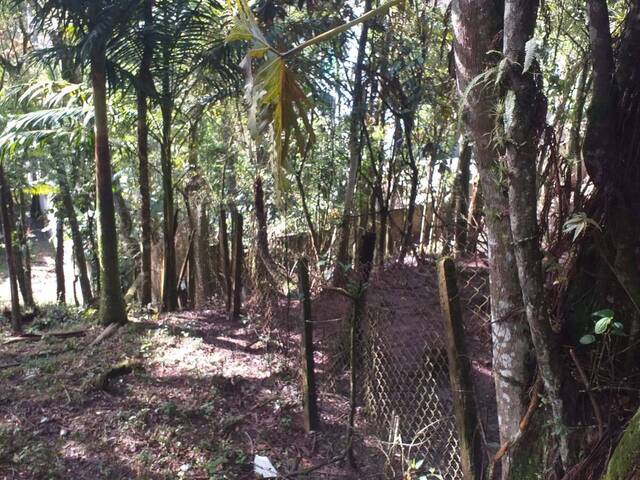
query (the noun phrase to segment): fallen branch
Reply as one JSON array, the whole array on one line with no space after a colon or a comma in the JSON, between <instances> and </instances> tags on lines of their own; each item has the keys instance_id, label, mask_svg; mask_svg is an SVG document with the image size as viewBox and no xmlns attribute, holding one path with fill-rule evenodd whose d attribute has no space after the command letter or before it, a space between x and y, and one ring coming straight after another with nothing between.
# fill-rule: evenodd
<instances>
[{"instance_id":1,"label":"fallen branch","mask_svg":"<svg viewBox=\"0 0 640 480\"><path fill-rule=\"evenodd\" d=\"M12 363L11 363L0 365L0 370L14 367L19 366L20 366L20 363L16 362Z\"/></svg>"},{"instance_id":2,"label":"fallen branch","mask_svg":"<svg viewBox=\"0 0 640 480\"><path fill-rule=\"evenodd\" d=\"M68 338L84 336L86 334L86 330L74 330L76 331L60 332L51 332L40 334L25 334L18 336L8 338L2 345L6 345L16 343L23 341L38 341L43 339L47 337L60 338Z\"/></svg>"},{"instance_id":3,"label":"fallen branch","mask_svg":"<svg viewBox=\"0 0 640 480\"><path fill-rule=\"evenodd\" d=\"M540 401L540 393L542 386L542 382L541 377L538 377L534 384L530 401L526 412L520 422L518 431L513 438L503 444L493 458L491 464L491 472L497 462L501 460L504 455L521 439L524 432L528 426L532 417L538 406Z\"/></svg>"},{"instance_id":4,"label":"fallen branch","mask_svg":"<svg viewBox=\"0 0 640 480\"><path fill-rule=\"evenodd\" d=\"M294 478L300 476L308 475L310 473L326 466L344 459L348 453L345 452L326 461L312 466L307 468L284 474L281 478Z\"/></svg>"},{"instance_id":5,"label":"fallen branch","mask_svg":"<svg viewBox=\"0 0 640 480\"><path fill-rule=\"evenodd\" d=\"M114 335L121 325L118 323L113 323L104 329L88 346L88 348L94 347L113 335Z\"/></svg>"}]
</instances>

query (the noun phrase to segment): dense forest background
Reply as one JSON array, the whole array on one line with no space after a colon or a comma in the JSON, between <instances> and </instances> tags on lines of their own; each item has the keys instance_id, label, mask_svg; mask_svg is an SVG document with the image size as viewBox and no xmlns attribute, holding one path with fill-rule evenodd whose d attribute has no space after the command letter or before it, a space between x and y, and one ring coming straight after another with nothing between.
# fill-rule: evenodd
<instances>
[{"instance_id":1,"label":"dense forest background","mask_svg":"<svg viewBox=\"0 0 640 480\"><path fill-rule=\"evenodd\" d=\"M256 455L268 453L283 478L541 478L629 480L640 477L640 264L638 260L640 233L640 3L636 0L454 0L450 1L234 0L2 0L0 4L0 165L2 345L0 374L8 386L0 395L0 474L7 478L254 478L261 462ZM435 424L446 420L450 432L430 436Z\"/></svg>"}]
</instances>

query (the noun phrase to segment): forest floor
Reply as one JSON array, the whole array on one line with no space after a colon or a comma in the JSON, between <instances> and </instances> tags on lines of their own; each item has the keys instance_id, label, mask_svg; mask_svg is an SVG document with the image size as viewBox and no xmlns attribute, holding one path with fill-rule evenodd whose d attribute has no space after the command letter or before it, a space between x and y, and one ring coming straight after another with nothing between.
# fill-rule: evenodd
<instances>
[{"instance_id":1,"label":"forest floor","mask_svg":"<svg viewBox=\"0 0 640 480\"><path fill-rule=\"evenodd\" d=\"M41 340L11 342L7 321L0 323L0 480L35 479L258 479L253 472L255 455L267 456L283 478L342 478L365 479L390 478L385 468L390 452L358 409L354 454L360 470L354 472L344 460L332 462L303 477L290 474L333 460L344 453L348 403L348 371L337 363L334 348L343 337L348 301L327 291L314 298L313 309L317 340L317 365L322 429L307 435L303 428L299 373L299 317L296 300L277 311L274 323L257 327L267 315L259 306L249 304L242 321L230 322L220 300L214 302L210 309L159 315L152 312L130 312L130 322L95 348L88 345L103 331L93 320L95 312L50 304L41 306L39 317L27 325L26 331L46 334ZM394 348L397 371L390 378L403 377L403 386L389 392L400 406L402 387L417 393L411 379L422 370L425 352L439 343L432 340L442 337L434 261L428 260L417 265L395 265L374 276L370 288L370 302L377 308L390 310L386 346ZM473 315L465 316L465 327L468 331L480 412L484 412L489 437L495 437L495 406L486 326ZM34 290L51 291L56 279L47 245L42 243L36 251L34 266ZM483 292L486 280L481 270L473 269L474 276L459 278L466 292ZM132 370L105 383L102 375L126 364ZM421 400L409 395L404 398L408 412L418 411ZM46 333L82 331L81 336L62 339ZM446 443L434 455L449 458L450 446ZM481 309L483 295L465 301ZM446 411L433 411L431 415L448 415ZM433 402L421 408L435 408Z\"/></svg>"},{"instance_id":2,"label":"forest floor","mask_svg":"<svg viewBox=\"0 0 640 480\"><path fill-rule=\"evenodd\" d=\"M79 317L59 323L32 325L37 331L87 329L83 337L60 339L49 336L38 342L4 343L0 350L0 472L1 479L146 479L183 478L214 479L255 478L252 472L254 454L268 456L280 473L293 472L330 459L344 450L344 420L330 406L322 411L322 431L308 434L303 431L296 370L276 339L261 337L254 329L227 320L223 312L210 310L159 316L138 316L113 337L94 347L87 346L101 330ZM325 467L319 476L310 475L304 478L379 478L379 454L359 442L356 449L365 469L351 475L347 466L338 463ZM96 378L124 361L133 366L132 372L98 387ZM55 317L55 311L50 309L48 317Z\"/></svg>"}]
</instances>

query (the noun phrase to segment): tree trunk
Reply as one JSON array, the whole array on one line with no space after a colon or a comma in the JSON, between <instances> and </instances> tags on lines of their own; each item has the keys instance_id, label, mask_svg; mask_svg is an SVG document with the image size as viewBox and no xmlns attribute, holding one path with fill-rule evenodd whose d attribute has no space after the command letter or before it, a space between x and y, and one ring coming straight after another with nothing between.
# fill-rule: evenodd
<instances>
[{"instance_id":1,"label":"tree trunk","mask_svg":"<svg viewBox=\"0 0 640 480\"><path fill-rule=\"evenodd\" d=\"M350 227L355 192L361 155L361 129L364 116L365 102L363 79L363 68L368 35L369 23L365 21L362 25L358 46L358 51L354 71L352 106L349 128L349 170L344 202L344 208L340 225L336 262L333 275L334 285L341 286L345 283L344 266L349 263ZM371 0L365 0L365 12L371 9Z\"/></svg>"},{"instance_id":2,"label":"tree trunk","mask_svg":"<svg viewBox=\"0 0 640 480\"><path fill-rule=\"evenodd\" d=\"M470 175L471 153L471 147L464 135L461 135L459 146L459 157L458 170L455 181L454 202L454 252L456 255L466 251L467 246L468 230L467 218L469 213L469 195Z\"/></svg>"},{"instance_id":3,"label":"tree trunk","mask_svg":"<svg viewBox=\"0 0 640 480\"><path fill-rule=\"evenodd\" d=\"M68 184L66 178L61 178L59 182L62 206L68 221L71 232L73 246L73 250L78 271L81 292L84 305L91 305L94 301L87 266L84 244Z\"/></svg>"},{"instance_id":4,"label":"tree trunk","mask_svg":"<svg viewBox=\"0 0 640 480\"><path fill-rule=\"evenodd\" d=\"M95 120L96 195L97 199L99 256L100 264L100 297L98 318L103 325L118 324L124 324L127 320L124 300L121 289L120 279L116 222L112 186L112 176L108 133L105 67L105 52L103 46L97 46L92 53L91 64L91 77L93 93Z\"/></svg>"},{"instance_id":5,"label":"tree trunk","mask_svg":"<svg viewBox=\"0 0 640 480\"><path fill-rule=\"evenodd\" d=\"M24 304L26 308L34 308L32 293L30 292L26 269L21 248L22 239L21 238L21 230L15 220L15 206L12 193L9 193L8 198L8 213L11 231L14 232L15 238L13 253L14 260L19 289L23 299Z\"/></svg>"},{"instance_id":6,"label":"tree trunk","mask_svg":"<svg viewBox=\"0 0 640 480\"><path fill-rule=\"evenodd\" d=\"M531 70L536 70L535 64L525 73L522 66L525 62L525 45L533 36L537 14L538 0L512 0L506 5L504 21L504 56L512 63L507 78L507 96L515 99L511 120L506 126L506 136L511 140L507 143L505 158L510 173L509 194L510 220L517 266L525 312L535 350L538 367L552 411L558 432L561 458L565 472L572 464L566 427L567 411L562 397L563 369L557 343L550 325L545 296L540 241L537 220L537 184L536 171L537 149L546 113L546 100Z\"/></svg>"},{"instance_id":7,"label":"tree trunk","mask_svg":"<svg viewBox=\"0 0 640 480\"><path fill-rule=\"evenodd\" d=\"M59 210L56 214L56 252L55 261L56 283L56 299L58 303L62 304L66 303L66 291L64 265L64 222L62 213Z\"/></svg>"},{"instance_id":8,"label":"tree trunk","mask_svg":"<svg viewBox=\"0 0 640 480\"><path fill-rule=\"evenodd\" d=\"M22 331L22 322L20 308L18 286L15 259L13 252L13 229L12 231L9 215L9 199L10 193L5 176L3 164L0 161L0 206L5 246L5 253L8 267L11 299L11 322L13 333L19 335Z\"/></svg>"},{"instance_id":9,"label":"tree trunk","mask_svg":"<svg viewBox=\"0 0 640 480\"><path fill-rule=\"evenodd\" d=\"M233 265L233 290L232 303L230 313L230 320L238 320L241 312L242 294L242 281L243 275L242 271L243 263L243 246L242 242L243 230L243 217L239 212L235 212L233 220L233 247L232 251Z\"/></svg>"},{"instance_id":10,"label":"tree trunk","mask_svg":"<svg viewBox=\"0 0 640 480\"><path fill-rule=\"evenodd\" d=\"M257 273L259 281L265 281L273 288L277 288L277 284L279 276L278 267L271 256L269 249L267 225L267 219L264 200L264 192L262 184L262 180L260 176L255 178L254 186L254 205L256 217L256 226L257 230L256 234L257 266Z\"/></svg>"},{"instance_id":11,"label":"tree trunk","mask_svg":"<svg viewBox=\"0 0 640 480\"><path fill-rule=\"evenodd\" d=\"M500 182L496 165L498 155L491 141L491 135L494 125L492 112L496 99L490 88L476 88L467 94L464 116L466 127L474 142L474 149L484 198L489 252L491 312L491 321L493 345L493 368L495 376L496 396L501 444L512 440L519 431L519 424L527 409L526 393L531 380L529 361L531 349L527 324L522 315L522 300L508 216L508 202L504 186ZM492 0L454 0L452 7L452 19L458 91L464 93L470 81L496 63L494 59L485 52L501 49L496 41L502 28L502 12L500 6ZM502 478L518 478L519 471L511 471L511 464L516 462L511 458L502 461Z\"/></svg>"},{"instance_id":12,"label":"tree trunk","mask_svg":"<svg viewBox=\"0 0 640 480\"><path fill-rule=\"evenodd\" d=\"M21 248L21 255L23 263L24 279L24 284L25 306L32 309L35 308L35 303L33 295L31 265L31 255L28 238L28 230L26 220L26 199L23 191L20 191L19 196L19 206L20 228L18 229L19 237L19 241Z\"/></svg>"},{"instance_id":13,"label":"tree trunk","mask_svg":"<svg viewBox=\"0 0 640 480\"><path fill-rule=\"evenodd\" d=\"M130 211L121 191L119 183L116 180L113 191L114 199L114 204L120 223L119 231L126 246L129 256L134 260L136 265L139 263L140 246L135 237L132 217ZM138 267L133 270L137 271ZM134 271L134 277L136 276Z\"/></svg>"},{"instance_id":14,"label":"tree trunk","mask_svg":"<svg viewBox=\"0 0 640 480\"><path fill-rule=\"evenodd\" d=\"M228 311L231 311L232 295L232 284L228 237L227 220L227 215L225 210L221 208L219 219L219 237L220 259L220 264L222 272L222 282L226 299L226 306Z\"/></svg>"},{"instance_id":15,"label":"tree trunk","mask_svg":"<svg viewBox=\"0 0 640 480\"><path fill-rule=\"evenodd\" d=\"M150 31L153 26L152 9L154 0L145 0L144 8L145 33L143 37L144 44L137 84L137 138L139 169L139 186L141 202L140 210L141 228L141 256L140 304L145 305L152 303L151 240L150 189L148 148L147 97L152 87L152 79L150 70L153 54L153 45Z\"/></svg>"},{"instance_id":16,"label":"tree trunk","mask_svg":"<svg viewBox=\"0 0 640 480\"><path fill-rule=\"evenodd\" d=\"M417 194L418 193L419 173L418 167L413 152L413 143L412 139L413 131L413 114L408 114L403 116L403 120L407 153L408 153L409 165L411 172L411 180L409 201L407 211L407 216L404 229L400 256L400 260L403 260L409 248L413 242L413 225Z\"/></svg>"},{"instance_id":17,"label":"tree trunk","mask_svg":"<svg viewBox=\"0 0 640 480\"><path fill-rule=\"evenodd\" d=\"M637 479L638 468L640 470L640 410L639 408L627 425L619 442L611 455L606 471L601 480L632 480Z\"/></svg>"},{"instance_id":18,"label":"tree trunk","mask_svg":"<svg viewBox=\"0 0 640 480\"><path fill-rule=\"evenodd\" d=\"M162 127L161 164L163 187L163 215L164 255L164 274L162 307L163 311L175 311L177 307L177 298L175 236L175 218L174 195L172 173L172 126L173 104L169 73L169 52L165 49L164 55L165 67L162 82L162 96L161 101Z\"/></svg>"},{"instance_id":19,"label":"tree trunk","mask_svg":"<svg viewBox=\"0 0 640 480\"><path fill-rule=\"evenodd\" d=\"M472 191L469 203L469 210L466 222L467 227L466 252L472 255L476 254L478 239L481 230L482 214L483 207L482 202L482 195L479 178L476 178L473 183Z\"/></svg>"}]
</instances>

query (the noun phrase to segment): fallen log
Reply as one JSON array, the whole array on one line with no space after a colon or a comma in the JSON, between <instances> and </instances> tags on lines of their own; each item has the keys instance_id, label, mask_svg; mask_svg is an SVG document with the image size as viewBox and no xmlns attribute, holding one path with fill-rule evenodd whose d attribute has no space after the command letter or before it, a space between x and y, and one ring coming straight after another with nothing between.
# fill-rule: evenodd
<instances>
[{"instance_id":1,"label":"fallen log","mask_svg":"<svg viewBox=\"0 0 640 480\"><path fill-rule=\"evenodd\" d=\"M35 333L19 335L19 336L10 337L1 344L3 345L7 345L24 341L39 341L43 339L48 337L59 338L65 338L80 337L86 335L86 330L73 330L75 331L61 332L50 332L39 334L35 334Z\"/></svg>"}]
</instances>

